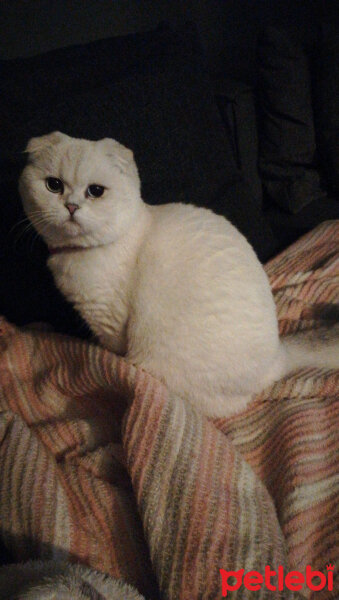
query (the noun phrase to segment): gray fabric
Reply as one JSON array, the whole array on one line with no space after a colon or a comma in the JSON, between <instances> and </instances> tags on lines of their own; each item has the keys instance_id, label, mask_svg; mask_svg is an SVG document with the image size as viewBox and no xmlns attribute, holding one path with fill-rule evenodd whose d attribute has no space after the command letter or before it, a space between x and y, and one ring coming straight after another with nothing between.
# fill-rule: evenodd
<instances>
[{"instance_id":1,"label":"gray fabric","mask_svg":"<svg viewBox=\"0 0 339 600\"><path fill-rule=\"evenodd\" d=\"M259 106L261 111L259 164L265 189L271 199L287 212L295 214L314 200L321 200L326 194L321 188L319 175L316 162L316 145L313 115L310 73L308 59L301 45L286 32L269 26L259 39L258 49L259 63Z\"/></svg>"},{"instance_id":2,"label":"gray fabric","mask_svg":"<svg viewBox=\"0 0 339 600\"><path fill-rule=\"evenodd\" d=\"M31 561L24 563L7 565L0 568L0 600L56 600L111 600L143 600L142 596L130 585L97 572L81 565L50 561Z\"/></svg>"}]
</instances>

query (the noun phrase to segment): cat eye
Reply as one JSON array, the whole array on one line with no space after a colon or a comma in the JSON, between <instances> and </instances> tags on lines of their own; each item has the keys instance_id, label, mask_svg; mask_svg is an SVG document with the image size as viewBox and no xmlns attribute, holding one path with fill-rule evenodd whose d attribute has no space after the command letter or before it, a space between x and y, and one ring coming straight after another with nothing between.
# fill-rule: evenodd
<instances>
[{"instance_id":1,"label":"cat eye","mask_svg":"<svg viewBox=\"0 0 339 600\"><path fill-rule=\"evenodd\" d=\"M88 196L92 198L97 198L101 197L104 193L105 189L105 187L100 185L94 184L90 184L92 185L89 185L86 192L87 196Z\"/></svg>"},{"instance_id":2,"label":"cat eye","mask_svg":"<svg viewBox=\"0 0 339 600\"><path fill-rule=\"evenodd\" d=\"M60 179L52 177L48 177L46 180L46 186L49 191L53 193L62 194L64 190L64 185L62 181Z\"/></svg>"}]
</instances>

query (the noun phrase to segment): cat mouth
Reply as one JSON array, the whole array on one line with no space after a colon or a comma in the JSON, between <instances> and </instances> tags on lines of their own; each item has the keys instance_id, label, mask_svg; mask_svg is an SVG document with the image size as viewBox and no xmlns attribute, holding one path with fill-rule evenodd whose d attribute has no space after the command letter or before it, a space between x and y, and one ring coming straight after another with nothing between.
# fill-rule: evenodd
<instances>
[{"instance_id":1,"label":"cat mouth","mask_svg":"<svg viewBox=\"0 0 339 600\"><path fill-rule=\"evenodd\" d=\"M82 231L82 227L79 222L73 219L75 218L70 217L63 223L62 227L65 231L71 233L75 234L74 233Z\"/></svg>"},{"instance_id":2,"label":"cat mouth","mask_svg":"<svg viewBox=\"0 0 339 600\"><path fill-rule=\"evenodd\" d=\"M75 225L79 227L81 227L80 226L79 222L75 219L74 215L70 215L66 220L64 223L64 224L68 224Z\"/></svg>"}]
</instances>

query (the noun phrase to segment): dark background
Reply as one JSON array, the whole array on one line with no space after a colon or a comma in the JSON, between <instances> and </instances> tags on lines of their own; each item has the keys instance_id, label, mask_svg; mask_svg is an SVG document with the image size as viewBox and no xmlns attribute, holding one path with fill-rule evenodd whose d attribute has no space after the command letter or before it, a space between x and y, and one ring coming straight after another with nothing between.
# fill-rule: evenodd
<instances>
[{"instance_id":1,"label":"dark background","mask_svg":"<svg viewBox=\"0 0 339 600\"><path fill-rule=\"evenodd\" d=\"M292 30L310 47L314 42L318 24L324 14L331 20L338 17L338 1L299 0L152 0L1 0L0 5L1 39L0 44L1 51L0 58L10 58L35 55L49 50L90 41L152 29L161 21L167 21L176 28L186 21L196 22L212 75L229 75L244 81L252 82L255 75L255 48L257 35L267 24L278 25Z\"/></svg>"}]
</instances>

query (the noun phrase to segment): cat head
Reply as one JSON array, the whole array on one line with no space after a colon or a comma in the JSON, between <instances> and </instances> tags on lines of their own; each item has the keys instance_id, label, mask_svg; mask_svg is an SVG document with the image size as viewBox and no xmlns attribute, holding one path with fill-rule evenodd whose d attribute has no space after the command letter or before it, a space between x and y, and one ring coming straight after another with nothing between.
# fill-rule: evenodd
<instances>
[{"instance_id":1,"label":"cat head","mask_svg":"<svg viewBox=\"0 0 339 600\"><path fill-rule=\"evenodd\" d=\"M59 132L54 132L40 137L32 138L27 144L28 162L19 180L19 188L25 212L33 225L49 246L58 247L67 245L89 247L113 242L126 233L131 225L138 219L139 212L143 204L140 194L140 181L132 151L110 138L95 141L73 138Z\"/></svg>"}]
</instances>

